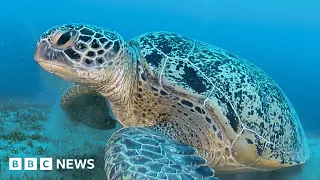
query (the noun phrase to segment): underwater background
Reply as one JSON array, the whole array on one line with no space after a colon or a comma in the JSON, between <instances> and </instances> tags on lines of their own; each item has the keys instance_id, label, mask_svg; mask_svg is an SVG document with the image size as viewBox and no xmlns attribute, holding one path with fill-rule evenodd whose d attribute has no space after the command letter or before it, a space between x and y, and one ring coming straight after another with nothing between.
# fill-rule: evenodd
<instances>
[{"instance_id":1,"label":"underwater background","mask_svg":"<svg viewBox=\"0 0 320 180\"><path fill-rule=\"evenodd\" d=\"M0 179L42 179L57 179L61 178L70 179L104 179L103 160L105 144L112 133L120 126L104 131L89 128L83 125L70 122L59 106L59 99L62 92L68 87L68 83L42 70L33 59L36 42L44 31L53 26L66 23L85 23L108 28L117 31L127 40L146 32L162 30L176 32L214 45L223 48L249 60L265 71L269 76L277 82L290 99L298 114L308 137L312 155L309 163L302 167L269 173L218 177L222 179L281 179L320 179L320 144L318 143L320 135L320 110L319 106L320 98L320 10L320 1L314 0L302 1L292 0L274 1L276 0L263 1L245 0L241 1L181 0L163 0L159 1L135 0L119 0L115 1L101 0L65 0L43 1L37 0L29 1L18 0L14 1L2 1L0 15L0 52L1 56L0 75ZM32 156L72 157L92 157L102 160L97 162L95 171L77 172L72 171L54 172L16 172L8 171L8 158L16 156Z\"/></svg>"}]
</instances>

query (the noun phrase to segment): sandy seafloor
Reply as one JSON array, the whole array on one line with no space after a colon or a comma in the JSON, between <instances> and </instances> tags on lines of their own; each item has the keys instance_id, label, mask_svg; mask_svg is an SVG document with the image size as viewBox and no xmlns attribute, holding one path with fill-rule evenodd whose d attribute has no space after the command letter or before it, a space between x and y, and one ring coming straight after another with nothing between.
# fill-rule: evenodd
<instances>
[{"instance_id":1,"label":"sandy seafloor","mask_svg":"<svg viewBox=\"0 0 320 180\"><path fill-rule=\"evenodd\" d=\"M83 180L96 179L105 179L104 168L104 150L108 139L120 126L118 123L114 129L108 130L96 130L81 124L75 124L68 119L61 109L58 102L54 107L25 104L16 105L4 103L0 105L0 180L12 179L16 180L24 179L28 180L35 179L58 179L62 180L77 179ZM229 175L216 175L221 180L301 180L320 180L320 137L307 133L309 144L311 151L311 158L305 165L271 172L247 174ZM42 171L8 171L8 159L11 157L49 157L58 158L95 159L95 169L91 170L64 170Z\"/></svg>"}]
</instances>

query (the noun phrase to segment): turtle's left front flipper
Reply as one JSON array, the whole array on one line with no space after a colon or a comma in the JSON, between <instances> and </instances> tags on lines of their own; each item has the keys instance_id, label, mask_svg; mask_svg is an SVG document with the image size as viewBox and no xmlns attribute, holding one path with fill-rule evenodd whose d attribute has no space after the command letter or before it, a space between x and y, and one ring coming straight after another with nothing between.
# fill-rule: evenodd
<instances>
[{"instance_id":1,"label":"turtle's left front flipper","mask_svg":"<svg viewBox=\"0 0 320 180\"><path fill-rule=\"evenodd\" d=\"M181 144L172 140L167 136L154 131L153 129L138 127L127 127L119 130L109 139L106 150L105 159L105 168L107 179L154 179L171 179L169 180L180 179L186 180L193 179L209 179L218 180L214 176L214 170L210 167L206 165L206 160L202 157L196 155L197 150L189 145Z\"/></svg>"},{"instance_id":2,"label":"turtle's left front flipper","mask_svg":"<svg viewBox=\"0 0 320 180\"><path fill-rule=\"evenodd\" d=\"M110 129L115 128L116 124L115 118L111 116L111 109L108 103L107 99L97 92L88 87L79 85L72 85L63 95L60 101L62 108L64 111L74 123L82 123L96 129L106 130Z\"/></svg>"}]
</instances>

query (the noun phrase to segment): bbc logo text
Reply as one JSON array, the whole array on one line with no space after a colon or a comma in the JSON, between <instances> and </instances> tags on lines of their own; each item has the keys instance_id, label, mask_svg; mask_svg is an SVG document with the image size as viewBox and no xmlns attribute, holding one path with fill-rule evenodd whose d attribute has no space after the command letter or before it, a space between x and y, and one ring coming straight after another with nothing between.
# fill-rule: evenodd
<instances>
[{"instance_id":1,"label":"bbc logo text","mask_svg":"<svg viewBox=\"0 0 320 180\"><path fill-rule=\"evenodd\" d=\"M39 170L48 171L53 170L53 168L60 169L94 169L94 159L56 159L54 162L53 158L9 158L9 170L38 170L38 166ZM38 165L39 162L39 166Z\"/></svg>"}]
</instances>

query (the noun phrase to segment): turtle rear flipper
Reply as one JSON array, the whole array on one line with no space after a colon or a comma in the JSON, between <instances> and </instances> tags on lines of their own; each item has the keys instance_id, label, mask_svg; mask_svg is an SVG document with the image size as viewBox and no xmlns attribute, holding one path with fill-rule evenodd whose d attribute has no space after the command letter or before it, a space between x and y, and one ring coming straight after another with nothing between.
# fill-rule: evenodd
<instances>
[{"instance_id":1,"label":"turtle rear flipper","mask_svg":"<svg viewBox=\"0 0 320 180\"><path fill-rule=\"evenodd\" d=\"M105 130L114 128L116 124L116 120L110 114L110 107L106 98L101 95L97 92L87 87L78 85L72 85L63 95L60 101L62 108L71 120L75 123L81 123L96 129Z\"/></svg>"},{"instance_id":2,"label":"turtle rear flipper","mask_svg":"<svg viewBox=\"0 0 320 180\"><path fill-rule=\"evenodd\" d=\"M179 143L170 139L168 136L159 133L149 128L135 127L127 127L119 130L109 139L106 150L105 159L105 168L107 179L213 179L217 180L214 176L214 170L210 167L206 165L206 161L203 157L196 155L197 150L189 145Z\"/></svg>"}]
</instances>

